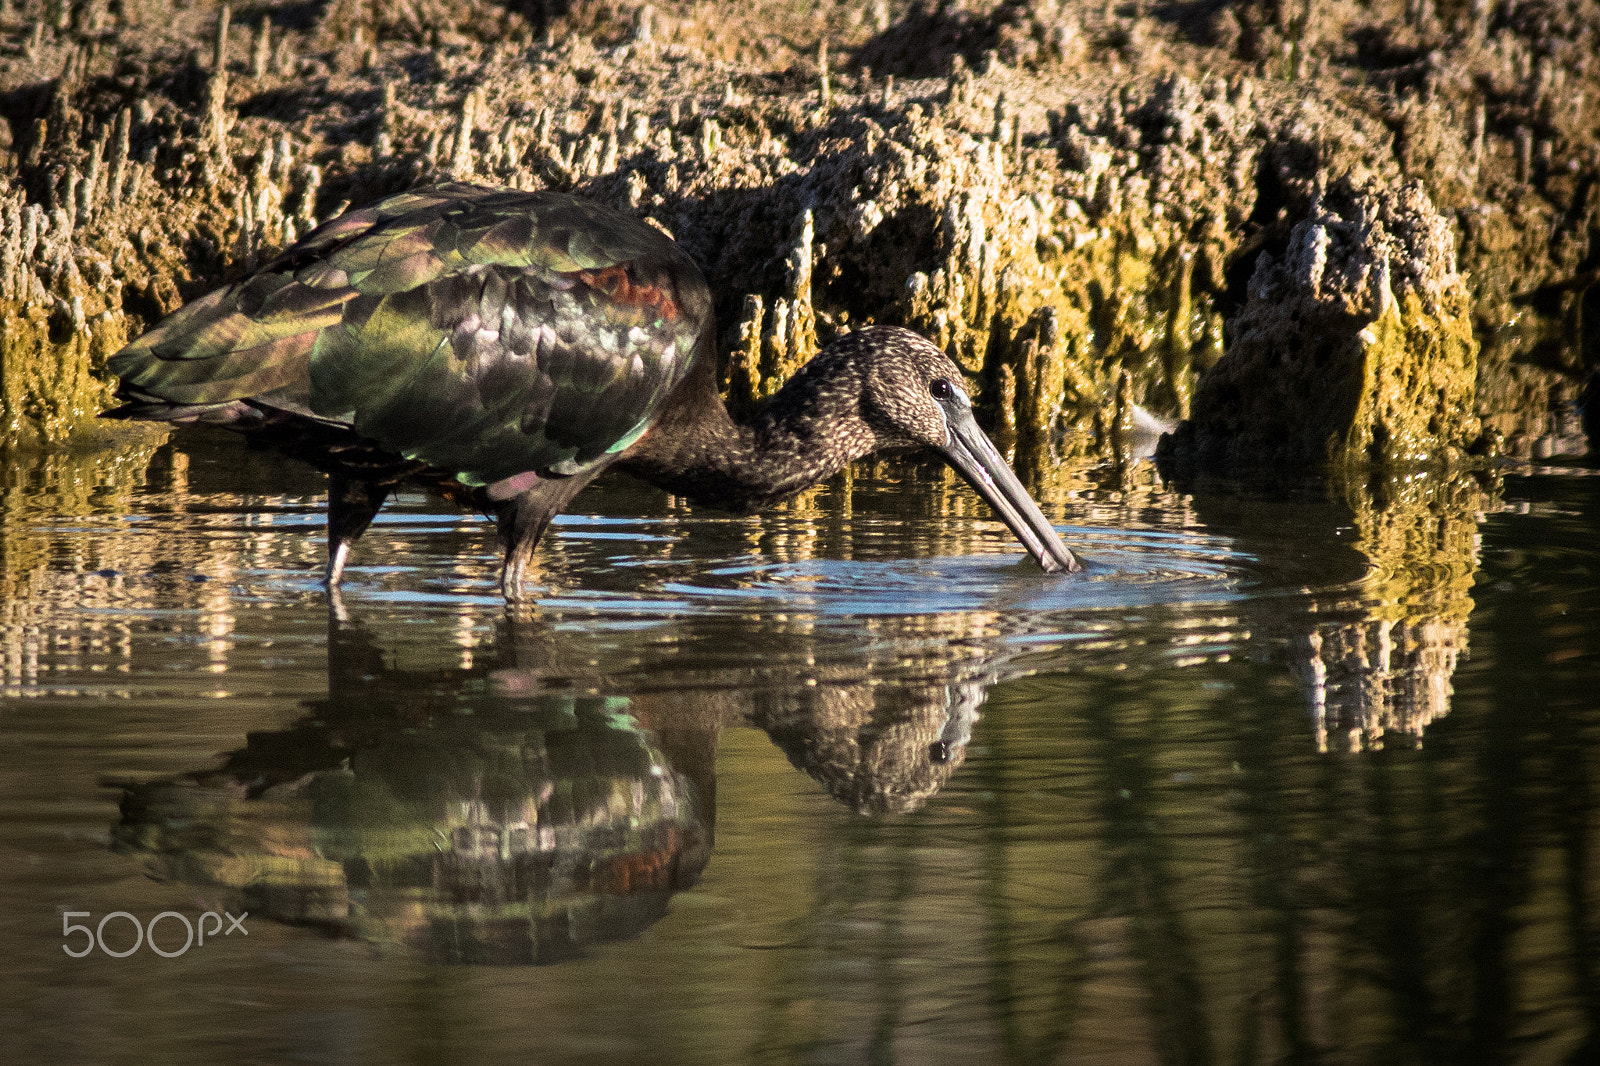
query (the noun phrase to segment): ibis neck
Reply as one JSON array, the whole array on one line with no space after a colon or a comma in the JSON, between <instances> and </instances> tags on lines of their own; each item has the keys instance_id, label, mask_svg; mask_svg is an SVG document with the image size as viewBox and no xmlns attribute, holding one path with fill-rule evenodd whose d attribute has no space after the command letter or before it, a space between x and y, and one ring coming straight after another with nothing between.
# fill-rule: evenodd
<instances>
[{"instance_id":1,"label":"ibis neck","mask_svg":"<svg viewBox=\"0 0 1600 1066\"><path fill-rule=\"evenodd\" d=\"M707 359L666 404L666 411L651 429L621 460L619 468L693 502L731 511L753 511L786 498L834 474L876 447L875 435L858 413L859 383L832 375L826 378L803 369L764 406L742 421L734 420L718 394L710 370L711 361Z\"/></svg>"}]
</instances>

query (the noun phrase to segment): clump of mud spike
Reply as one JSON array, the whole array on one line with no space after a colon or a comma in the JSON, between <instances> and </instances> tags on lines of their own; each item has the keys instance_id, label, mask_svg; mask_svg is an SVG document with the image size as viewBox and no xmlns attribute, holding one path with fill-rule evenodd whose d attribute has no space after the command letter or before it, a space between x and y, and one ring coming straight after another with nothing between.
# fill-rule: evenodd
<instances>
[{"instance_id":1,"label":"clump of mud spike","mask_svg":"<svg viewBox=\"0 0 1600 1066\"><path fill-rule=\"evenodd\" d=\"M1459 464L1482 430L1474 411L1477 345L1472 333L1467 296L1448 226L1418 184L1395 191L1338 180L1315 198L1310 216L1295 226L1282 259L1263 253L1258 259L1229 351L1199 383L1191 418L1169 442L1167 453L1176 465L1237 474L1266 469L1285 474L1330 466L1360 476L1368 468Z\"/></svg>"},{"instance_id":2,"label":"clump of mud spike","mask_svg":"<svg viewBox=\"0 0 1600 1066\"><path fill-rule=\"evenodd\" d=\"M1236 39L1188 66L1171 26L1150 15L1064 1L925 7L821 5L815 24L772 32L770 3L734 9L576 6L533 16L446 0L421 17L410 5L338 11L309 29L269 8L253 9L248 56L230 82L228 10L125 8L113 56L85 26L19 22L9 91L20 101L0 162L14 170L18 237L0 265L19 321L55 320L58 347L75 331L74 296L90 333L108 312L136 330L196 291L238 274L346 204L449 176L574 191L635 212L674 234L705 268L727 327L729 388L751 400L771 393L824 335L874 322L902 322L930 335L966 368L983 410L1041 473L1072 456L1115 457L1114 427L1130 403L1181 416L1222 347L1223 319L1244 309L1259 256L1281 265L1298 223L1312 217L1318 181L1348 173L1387 191L1418 179L1458 239L1480 321L1505 320L1516 297L1583 275L1598 169L1585 121L1600 96L1600 65L1582 59L1595 37L1594 0L1532 15L1515 8L1465 20L1454 38L1434 18L1373 31L1411 42L1426 34L1437 60L1370 73L1392 105L1369 105L1318 80L1340 37L1337 12L1313 11L1291 26L1239 15ZM1554 300L1550 332L1502 333L1479 361L1479 416L1566 395L1558 370L1540 378L1530 357L1582 316L1577 288ZM21 389L5 424L39 429L42 406ZM207 65L161 50L174 35L188 38ZM98 292L99 261L122 286L114 303ZM23 254L28 218L42 236ZM23 86L50 85L34 104Z\"/></svg>"},{"instance_id":3,"label":"clump of mud spike","mask_svg":"<svg viewBox=\"0 0 1600 1066\"><path fill-rule=\"evenodd\" d=\"M227 169L231 164L227 135L229 118L227 107L228 75L228 33L231 21L231 7L225 3L219 10L213 51L212 70L206 89L206 124L205 141L207 148L221 166Z\"/></svg>"}]
</instances>

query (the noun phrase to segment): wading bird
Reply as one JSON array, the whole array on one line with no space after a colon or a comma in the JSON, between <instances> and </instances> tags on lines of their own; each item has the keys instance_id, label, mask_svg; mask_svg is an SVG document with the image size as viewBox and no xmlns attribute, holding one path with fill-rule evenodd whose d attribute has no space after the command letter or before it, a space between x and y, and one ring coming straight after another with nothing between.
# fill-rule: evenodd
<instances>
[{"instance_id":1,"label":"wading bird","mask_svg":"<svg viewBox=\"0 0 1600 1066\"><path fill-rule=\"evenodd\" d=\"M398 485L415 483L496 518L505 556L501 587L509 601L521 599L524 570L544 529L585 484L612 465L702 505L745 512L782 500L880 449L934 448L980 493L1046 571L1076 571L1080 566L976 423L958 368L933 345L909 331L881 326L850 333L825 348L748 420L735 422L716 391L711 294L696 265L669 237L638 220L573 196L452 183L400 193L325 223L250 276L186 304L109 360L123 404L105 417L224 425L313 464L329 474L327 585L336 587L352 545Z\"/></svg>"}]
</instances>

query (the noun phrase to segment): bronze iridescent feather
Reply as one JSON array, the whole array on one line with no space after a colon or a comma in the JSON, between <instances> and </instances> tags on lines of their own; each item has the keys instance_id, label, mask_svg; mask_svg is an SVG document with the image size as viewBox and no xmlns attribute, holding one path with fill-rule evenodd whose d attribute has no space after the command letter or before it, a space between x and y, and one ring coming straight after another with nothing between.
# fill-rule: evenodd
<instances>
[{"instance_id":1,"label":"bronze iridescent feather","mask_svg":"<svg viewBox=\"0 0 1600 1066\"><path fill-rule=\"evenodd\" d=\"M231 422L294 415L342 428L399 458L453 472L465 486L484 485L528 472L558 476L576 475L621 450L648 426L663 398L687 373L710 315L709 296L694 264L666 236L639 222L598 208L572 197L453 184L406 192L343 216L316 230L250 277L188 304L110 360L130 404L115 415L185 420ZM320 465L338 467L331 454Z\"/></svg>"}]
</instances>

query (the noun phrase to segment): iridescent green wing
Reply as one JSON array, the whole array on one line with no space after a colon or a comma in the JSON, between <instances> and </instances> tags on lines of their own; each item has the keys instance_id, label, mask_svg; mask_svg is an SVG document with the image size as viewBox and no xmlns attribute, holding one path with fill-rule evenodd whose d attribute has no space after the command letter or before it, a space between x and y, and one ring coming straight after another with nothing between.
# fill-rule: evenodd
<instances>
[{"instance_id":1,"label":"iridescent green wing","mask_svg":"<svg viewBox=\"0 0 1600 1066\"><path fill-rule=\"evenodd\" d=\"M467 483L490 482L528 470L574 473L625 447L646 429L662 398L684 376L710 320L709 296L694 264L669 240L641 222L560 194L475 191L470 199L384 224L381 243L367 238L342 247L325 258L360 292L336 327L321 332L312 358L312 409L414 458L460 472Z\"/></svg>"},{"instance_id":2,"label":"iridescent green wing","mask_svg":"<svg viewBox=\"0 0 1600 1066\"><path fill-rule=\"evenodd\" d=\"M685 376L711 320L709 294L694 264L668 238L634 219L569 196L447 185L401 194L328 223L249 279L188 304L115 357L110 365L128 386L176 405L253 403L344 425L400 454L454 471L468 484L485 484L526 471L573 474L625 448L647 428L664 396Z\"/></svg>"},{"instance_id":3,"label":"iridescent green wing","mask_svg":"<svg viewBox=\"0 0 1600 1066\"><path fill-rule=\"evenodd\" d=\"M109 359L108 366L133 391L182 406L224 406L243 399L308 415L310 354L320 331L341 321L346 305L359 294L340 273L322 268L321 256L370 234L383 221L440 206L448 197L440 190L426 189L389 198L359 211L349 212L317 229L252 277L189 302Z\"/></svg>"}]
</instances>

